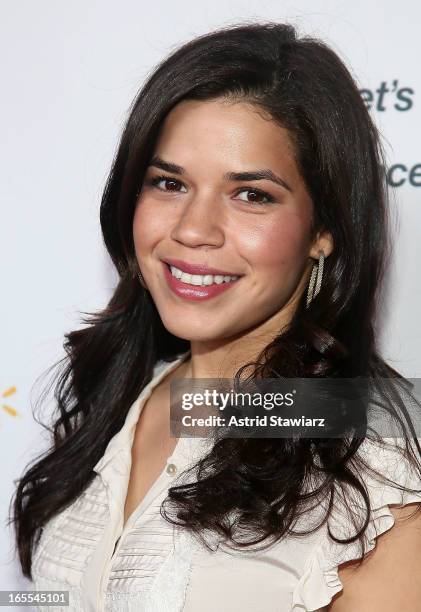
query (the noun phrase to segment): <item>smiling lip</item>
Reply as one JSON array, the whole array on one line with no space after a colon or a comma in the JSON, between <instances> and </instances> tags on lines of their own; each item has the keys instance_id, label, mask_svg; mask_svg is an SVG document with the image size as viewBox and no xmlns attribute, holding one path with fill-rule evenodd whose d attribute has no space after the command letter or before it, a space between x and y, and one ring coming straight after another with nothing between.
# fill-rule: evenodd
<instances>
[{"instance_id":1,"label":"smiling lip","mask_svg":"<svg viewBox=\"0 0 421 612\"><path fill-rule=\"evenodd\" d=\"M169 266L166 262L162 261L165 279L169 288L174 294L183 299L191 301L203 301L217 296L233 287L240 279L235 280L218 284L206 285L193 285L183 282L172 275Z\"/></svg>"},{"instance_id":2,"label":"smiling lip","mask_svg":"<svg viewBox=\"0 0 421 612\"><path fill-rule=\"evenodd\" d=\"M232 272L224 271L201 264L189 264L180 260L176 259L162 259L163 262L176 267L184 272L191 274L204 275L220 275L227 276L225 275L236 276L243 276Z\"/></svg>"}]
</instances>

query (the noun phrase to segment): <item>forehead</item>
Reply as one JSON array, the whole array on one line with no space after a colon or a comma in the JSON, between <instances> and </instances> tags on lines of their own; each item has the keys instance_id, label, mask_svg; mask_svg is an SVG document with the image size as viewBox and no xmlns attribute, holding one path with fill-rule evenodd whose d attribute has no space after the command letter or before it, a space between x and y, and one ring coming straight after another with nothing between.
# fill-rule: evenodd
<instances>
[{"instance_id":1,"label":"forehead","mask_svg":"<svg viewBox=\"0 0 421 612\"><path fill-rule=\"evenodd\" d=\"M293 174L297 173L295 162L293 143L288 131L273 120L264 110L249 103L219 98L205 101L185 100L176 105L168 114L162 125L155 149L155 153L159 154L171 161L185 165L206 161L231 168L234 164L260 166L264 163L273 167L288 169Z\"/></svg>"}]
</instances>

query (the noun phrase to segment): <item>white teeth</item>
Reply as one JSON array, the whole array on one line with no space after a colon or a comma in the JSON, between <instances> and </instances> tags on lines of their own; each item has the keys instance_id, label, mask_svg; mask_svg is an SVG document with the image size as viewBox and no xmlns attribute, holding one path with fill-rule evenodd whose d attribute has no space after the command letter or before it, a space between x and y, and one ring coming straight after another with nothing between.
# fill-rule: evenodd
<instances>
[{"instance_id":1,"label":"white teeth","mask_svg":"<svg viewBox=\"0 0 421 612\"><path fill-rule=\"evenodd\" d=\"M230 282L236 280L239 276L225 275L199 275L186 273L179 269L174 266L170 266L171 274L178 279L185 283L199 286L203 285L220 284L224 282Z\"/></svg>"}]
</instances>

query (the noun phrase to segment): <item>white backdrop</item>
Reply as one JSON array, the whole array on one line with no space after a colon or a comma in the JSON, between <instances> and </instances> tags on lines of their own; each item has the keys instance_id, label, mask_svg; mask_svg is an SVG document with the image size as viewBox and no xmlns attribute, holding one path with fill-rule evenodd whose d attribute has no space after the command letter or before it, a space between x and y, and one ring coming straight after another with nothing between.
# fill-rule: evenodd
<instances>
[{"instance_id":1,"label":"white backdrop","mask_svg":"<svg viewBox=\"0 0 421 612\"><path fill-rule=\"evenodd\" d=\"M80 326L79 312L101 309L109 298L116 280L102 243L99 224L100 197L128 107L151 68L178 44L216 27L249 19L287 21L297 26L300 33L322 37L340 54L354 75L384 138L388 160L392 208L397 220L392 280L382 330L383 353L388 362L409 377L421 377L420 285L421 169L420 133L421 75L419 68L421 5L415 0L373 2L304 0L294 2L263 0L233 1L219 0L142 2L138 1L50 0L17 2L1 0L0 41L2 62L0 195L2 217L0 246L2 271L1 282L0 442L1 464L0 590L29 589L30 583L22 578L14 553L11 530L5 523L14 482L30 459L45 446L45 431L33 420L32 409L42 385L35 380L63 354L63 333ZM52 408L51 395L41 411L47 417Z\"/></svg>"}]
</instances>

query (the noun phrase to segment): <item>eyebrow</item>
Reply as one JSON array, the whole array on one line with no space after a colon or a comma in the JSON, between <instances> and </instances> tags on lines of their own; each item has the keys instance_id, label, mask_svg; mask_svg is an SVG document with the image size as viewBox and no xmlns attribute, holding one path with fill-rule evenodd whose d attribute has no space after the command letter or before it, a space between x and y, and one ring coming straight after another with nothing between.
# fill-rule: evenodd
<instances>
[{"instance_id":1,"label":"eyebrow","mask_svg":"<svg viewBox=\"0 0 421 612\"><path fill-rule=\"evenodd\" d=\"M269 169L259 169L259 170L244 172L229 172L224 174L223 179L230 181L243 181L268 180L280 185L292 193L292 189L288 183ZM171 173L182 175L187 174L184 168L176 164L164 160L158 156L154 156L150 161L149 166L157 167L158 168Z\"/></svg>"}]
</instances>

